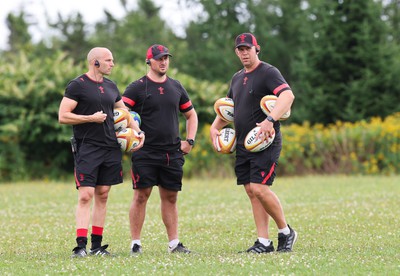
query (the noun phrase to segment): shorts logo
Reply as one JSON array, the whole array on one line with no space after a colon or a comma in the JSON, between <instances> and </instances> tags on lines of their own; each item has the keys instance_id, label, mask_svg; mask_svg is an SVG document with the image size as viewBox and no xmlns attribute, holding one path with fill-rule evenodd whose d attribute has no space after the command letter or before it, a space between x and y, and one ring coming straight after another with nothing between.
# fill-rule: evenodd
<instances>
[{"instance_id":1,"label":"shorts logo","mask_svg":"<svg viewBox=\"0 0 400 276\"><path fill-rule=\"evenodd\" d=\"M79 174L79 181L83 181L84 179L84 174L80 173L82 174Z\"/></svg>"},{"instance_id":2,"label":"shorts logo","mask_svg":"<svg viewBox=\"0 0 400 276\"><path fill-rule=\"evenodd\" d=\"M265 176L265 172L263 170L261 173L262 178L263 177Z\"/></svg>"},{"instance_id":3,"label":"shorts logo","mask_svg":"<svg viewBox=\"0 0 400 276\"><path fill-rule=\"evenodd\" d=\"M135 174L137 175L133 177L133 179L135 183L139 182L140 178L139 174Z\"/></svg>"}]
</instances>

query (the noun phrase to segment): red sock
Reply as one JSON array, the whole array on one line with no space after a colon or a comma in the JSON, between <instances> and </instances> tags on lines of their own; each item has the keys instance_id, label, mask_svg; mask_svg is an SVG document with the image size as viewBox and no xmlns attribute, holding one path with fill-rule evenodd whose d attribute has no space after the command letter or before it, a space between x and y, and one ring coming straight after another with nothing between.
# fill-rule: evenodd
<instances>
[{"instance_id":1,"label":"red sock","mask_svg":"<svg viewBox=\"0 0 400 276\"><path fill-rule=\"evenodd\" d=\"M76 236L79 237L87 237L88 233L88 229L80 228L76 230Z\"/></svg>"},{"instance_id":2,"label":"red sock","mask_svg":"<svg viewBox=\"0 0 400 276\"><path fill-rule=\"evenodd\" d=\"M92 227L92 234L102 236L103 232L103 227L93 226Z\"/></svg>"}]
</instances>

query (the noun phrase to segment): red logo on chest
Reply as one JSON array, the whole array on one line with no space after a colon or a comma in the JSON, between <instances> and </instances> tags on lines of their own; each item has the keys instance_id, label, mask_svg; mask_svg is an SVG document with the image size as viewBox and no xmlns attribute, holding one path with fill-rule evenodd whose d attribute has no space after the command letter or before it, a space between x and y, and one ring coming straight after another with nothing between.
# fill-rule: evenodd
<instances>
[{"instance_id":1,"label":"red logo on chest","mask_svg":"<svg viewBox=\"0 0 400 276\"><path fill-rule=\"evenodd\" d=\"M160 94L164 94L164 88L163 87L159 87L158 89L160 93Z\"/></svg>"}]
</instances>

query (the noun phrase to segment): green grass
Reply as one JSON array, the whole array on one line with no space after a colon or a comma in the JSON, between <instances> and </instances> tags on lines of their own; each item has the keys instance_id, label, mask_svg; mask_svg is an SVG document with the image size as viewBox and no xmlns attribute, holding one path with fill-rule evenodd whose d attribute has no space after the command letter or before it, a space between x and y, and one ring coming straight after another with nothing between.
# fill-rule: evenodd
<instances>
[{"instance_id":1,"label":"green grass","mask_svg":"<svg viewBox=\"0 0 400 276\"><path fill-rule=\"evenodd\" d=\"M128 212L132 194L130 180L113 188L110 195L104 238L114 256L110 258L89 257L82 259L70 259L70 253L75 244L75 226L74 216L77 194L73 183L35 183L0 184L0 275L183 275L400 275L400 176L382 177L311 176L298 178L278 178L272 188L281 199L288 221L300 234L293 253L283 254L250 255L237 253L253 244L256 238L255 229L249 202L242 187L236 186L234 179L207 179L186 181L179 198L180 226L180 240L196 253L188 255L169 255L166 250L167 242L165 230L160 217L158 189L154 189L148 208L142 239L144 253L137 257L129 257L130 242ZM271 221L271 237L277 245L276 225Z\"/></svg>"}]
</instances>

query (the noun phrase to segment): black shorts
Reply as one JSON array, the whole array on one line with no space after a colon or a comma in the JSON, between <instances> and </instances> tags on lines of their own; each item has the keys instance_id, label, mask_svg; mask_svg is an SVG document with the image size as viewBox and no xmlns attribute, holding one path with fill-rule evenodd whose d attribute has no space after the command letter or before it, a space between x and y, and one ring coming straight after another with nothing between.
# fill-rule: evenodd
<instances>
[{"instance_id":1,"label":"black shorts","mask_svg":"<svg viewBox=\"0 0 400 276\"><path fill-rule=\"evenodd\" d=\"M242 143L241 145L238 144L236 148L236 154L235 171L237 178L237 184L242 185L250 183L258 183L268 185L272 185L276 175L275 171L278 161L282 147L282 141L281 132L277 133L273 142L268 148L263 151L254 153L247 151Z\"/></svg>"},{"instance_id":2,"label":"black shorts","mask_svg":"<svg viewBox=\"0 0 400 276\"><path fill-rule=\"evenodd\" d=\"M97 185L104 185L109 186L121 183L123 182L122 167L122 151L118 148L105 148L86 143L79 146L79 149L75 156L75 180L77 189L82 186L87 186L94 187Z\"/></svg>"},{"instance_id":3,"label":"black shorts","mask_svg":"<svg viewBox=\"0 0 400 276\"><path fill-rule=\"evenodd\" d=\"M154 186L160 186L166 189L174 191L181 191L182 187L183 167L185 160L182 152L178 150L170 152L160 151L142 148L132 154L132 167L131 172L133 189L147 188Z\"/></svg>"}]
</instances>

